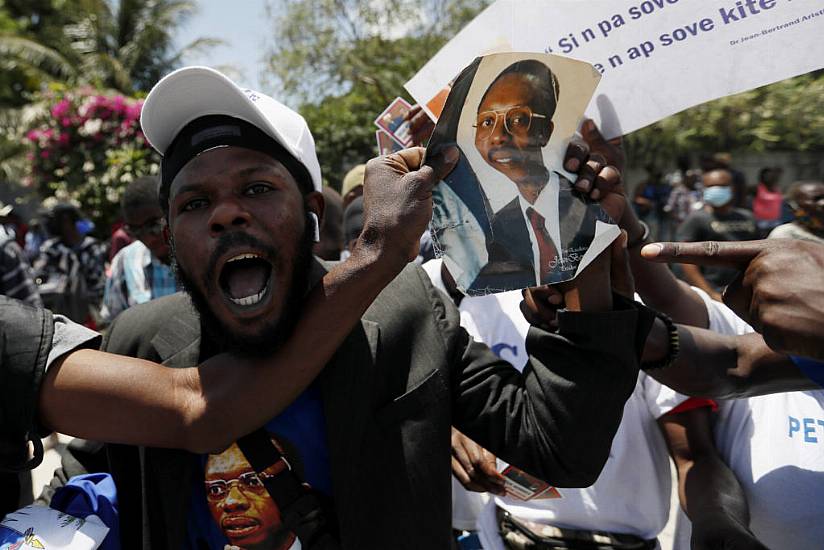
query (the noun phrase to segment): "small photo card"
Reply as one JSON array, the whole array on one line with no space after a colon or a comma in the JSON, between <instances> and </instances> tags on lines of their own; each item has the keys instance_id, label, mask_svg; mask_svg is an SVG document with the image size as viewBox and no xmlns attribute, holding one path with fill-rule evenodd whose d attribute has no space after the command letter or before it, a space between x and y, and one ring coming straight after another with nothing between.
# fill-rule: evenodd
<instances>
[{"instance_id":1,"label":"small photo card","mask_svg":"<svg viewBox=\"0 0 824 550\"><path fill-rule=\"evenodd\" d=\"M401 97L397 97L375 120L375 124L389 135L403 147L408 147L412 145L412 136L410 132L410 124L405 118L412 106Z\"/></svg>"}]
</instances>

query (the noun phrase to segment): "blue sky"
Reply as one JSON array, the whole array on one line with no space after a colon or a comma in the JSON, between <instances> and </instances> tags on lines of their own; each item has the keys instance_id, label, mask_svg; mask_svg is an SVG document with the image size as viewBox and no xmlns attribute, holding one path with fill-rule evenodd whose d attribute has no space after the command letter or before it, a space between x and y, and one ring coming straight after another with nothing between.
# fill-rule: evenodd
<instances>
[{"instance_id":1,"label":"blue sky","mask_svg":"<svg viewBox=\"0 0 824 550\"><path fill-rule=\"evenodd\" d=\"M198 11L181 28L176 40L177 46L181 47L200 37L218 38L223 41L223 45L211 48L206 52L188 56L184 59L186 65L197 64L208 65L222 70L241 85L262 91L260 75L265 65L263 61L267 36L271 33L274 26L271 18L266 15L265 0L198 0Z\"/></svg>"}]
</instances>

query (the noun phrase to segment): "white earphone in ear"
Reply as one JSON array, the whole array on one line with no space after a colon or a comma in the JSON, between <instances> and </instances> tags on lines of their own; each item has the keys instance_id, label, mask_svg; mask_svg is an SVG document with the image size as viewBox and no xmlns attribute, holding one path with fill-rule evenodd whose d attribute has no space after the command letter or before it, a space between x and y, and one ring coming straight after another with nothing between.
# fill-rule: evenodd
<instances>
[{"instance_id":1,"label":"white earphone in ear","mask_svg":"<svg viewBox=\"0 0 824 550\"><path fill-rule=\"evenodd\" d=\"M317 214L311 211L309 214L313 221L314 226L313 229L313 238L315 243L320 242L320 235L319 220Z\"/></svg>"}]
</instances>

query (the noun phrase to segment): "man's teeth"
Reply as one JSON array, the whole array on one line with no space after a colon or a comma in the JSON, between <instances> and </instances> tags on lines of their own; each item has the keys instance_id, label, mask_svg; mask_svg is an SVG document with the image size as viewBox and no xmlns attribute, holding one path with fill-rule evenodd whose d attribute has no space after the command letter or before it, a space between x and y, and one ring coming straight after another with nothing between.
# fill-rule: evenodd
<instances>
[{"instance_id":1,"label":"man's teeth","mask_svg":"<svg viewBox=\"0 0 824 550\"><path fill-rule=\"evenodd\" d=\"M234 298L230 297L230 300L237 305L246 306L254 305L261 301L268 288L268 284L259 293L241 298Z\"/></svg>"},{"instance_id":2,"label":"man's teeth","mask_svg":"<svg viewBox=\"0 0 824 550\"><path fill-rule=\"evenodd\" d=\"M497 161L496 162L504 164L507 164L511 162L511 159L509 158L503 158L501 159L497 159Z\"/></svg>"},{"instance_id":3,"label":"man's teeth","mask_svg":"<svg viewBox=\"0 0 824 550\"><path fill-rule=\"evenodd\" d=\"M256 254L248 253L244 253L246 254L241 254L230 259L226 262L227 264L233 262L246 259L254 259L262 257Z\"/></svg>"}]
</instances>

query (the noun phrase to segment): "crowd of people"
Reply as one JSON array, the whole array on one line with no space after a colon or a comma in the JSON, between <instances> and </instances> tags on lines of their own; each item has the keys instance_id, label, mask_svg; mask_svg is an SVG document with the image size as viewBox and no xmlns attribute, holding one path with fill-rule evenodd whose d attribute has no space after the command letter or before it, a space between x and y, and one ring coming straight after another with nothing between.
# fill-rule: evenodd
<instances>
[{"instance_id":1,"label":"crowd of people","mask_svg":"<svg viewBox=\"0 0 824 550\"><path fill-rule=\"evenodd\" d=\"M107 471L115 481L117 514L103 548L384 549L657 548L670 513L672 459L682 511L676 548L817 548L824 539L824 394L824 182L802 181L782 189L780 168L763 169L753 193L726 154L706 156L695 170L684 157L667 177L655 172L631 194L620 175L627 167L621 140L606 140L588 120L563 160L577 196L599 204L622 231L617 239L571 282L481 296L464 296L428 234L435 187L458 163L457 148L423 152L435 125L418 106L407 116L416 146L354 167L340 179L340 192L324 185L310 130L300 115L263 93L243 89L216 70L190 66L166 76L150 91L141 114L142 132L162 157L161 174L130 181L121 199L122 222L106 244L91 236L95 228L72 203L52 204L27 228L10 207L0 208L0 382L0 517L27 502L18 479L43 459L42 437L53 431L85 438L63 450L62 465L47 488L35 487L40 505L50 505L75 476ZM540 153L529 134L513 147ZM514 139L503 124L496 139Z\"/></svg>"}]
</instances>

